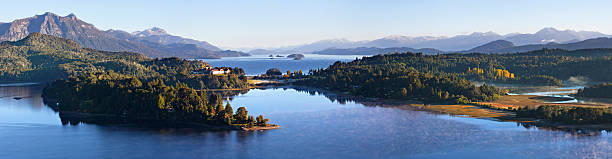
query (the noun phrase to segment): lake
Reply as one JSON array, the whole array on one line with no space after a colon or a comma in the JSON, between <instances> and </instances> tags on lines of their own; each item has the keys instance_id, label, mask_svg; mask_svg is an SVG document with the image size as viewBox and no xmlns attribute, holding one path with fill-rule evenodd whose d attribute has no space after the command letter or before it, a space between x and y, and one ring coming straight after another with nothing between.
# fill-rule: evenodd
<instances>
[{"instance_id":1,"label":"lake","mask_svg":"<svg viewBox=\"0 0 612 159\"><path fill-rule=\"evenodd\" d=\"M251 115L262 114L273 123L281 125L280 129L265 131L246 132L234 131L206 131L190 129L167 129L135 127L102 126L93 124L63 125L58 114L41 102L41 86L11 84L2 84L0 90L0 158L610 158L611 144L612 138L605 132L592 136L582 136L562 131L554 131L543 128L526 128L514 122L502 122L437 114L392 106L383 107L344 100L339 101L335 98L312 91L308 92L289 88L267 89L254 89L233 97L230 102L234 108L245 106ZM212 66L243 67L248 75L262 74L269 68L278 68L282 70L306 70L326 67L336 61L350 61L362 56L346 56L312 55L307 54L304 60L295 60L288 58L270 58L266 56L260 56L214 59L206 59Z\"/></svg>"},{"instance_id":2,"label":"lake","mask_svg":"<svg viewBox=\"0 0 612 159\"><path fill-rule=\"evenodd\" d=\"M206 62L210 64L215 67L236 67L245 68L245 74L250 75L257 75L265 73L268 69L273 68L277 68L284 72L288 70L294 71L298 70L302 70L304 73L308 73L308 70L312 69L325 68L337 61L341 61L346 62L351 61L364 56L362 55L326 55L308 54L304 54L305 58L301 60L293 60L292 58L280 57L273 57L272 59L266 55L255 55L247 57L231 57L220 59L202 59Z\"/></svg>"},{"instance_id":3,"label":"lake","mask_svg":"<svg viewBox=\"0 0 612 159\"><path fill-rule=\"evenodd\" d=\"M234 108L245 105L250 114L263 114L275 124L279 124L283 127L275 130L250 132L232 131L204 131L189 129L169 129L102 126L91 124L63 125L57 113L43 104L40 96L41 86L5 86L0 88L0 158L195 158L608 158L612 157L612 138L606 132L593 136L578 136L567 132L533 128L525 128L512 122L499 122L490 120L456 117L393 107L368 106L354 102L339 102L317 93L300 91L291 88L281 89L256 89L234 97L230 102ZM13 97L24 98L18 100Z\"/></svg>"}]
</instances>

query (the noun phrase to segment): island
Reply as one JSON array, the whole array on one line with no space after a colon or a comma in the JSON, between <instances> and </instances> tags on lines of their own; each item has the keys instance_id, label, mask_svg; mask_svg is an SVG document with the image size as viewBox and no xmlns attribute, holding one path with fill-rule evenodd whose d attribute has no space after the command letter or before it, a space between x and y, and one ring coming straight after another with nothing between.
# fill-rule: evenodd
<instances>
[{"instance_id":1,"label":"island","mask_svg":"<svg viewBox=\"0 0 612 159\"><path fill-rule=\"evenodd\" d=\"M302 54L291 54L286 57L288 58L293 58L295 60L302 60L305 56Z\"/></svg>"}]
</instances>

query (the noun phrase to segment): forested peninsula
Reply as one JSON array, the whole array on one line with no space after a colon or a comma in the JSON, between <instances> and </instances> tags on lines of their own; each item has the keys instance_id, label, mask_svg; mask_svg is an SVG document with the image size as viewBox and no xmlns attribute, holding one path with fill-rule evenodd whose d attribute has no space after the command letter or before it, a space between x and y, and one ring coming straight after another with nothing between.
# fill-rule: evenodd
<instances>
[{"instance_id":1,"label":"forested peninsula","mask_svg":"<svg viewBox=\"0 0 612 159\"><path fill-rule=\"evenodd\" d=\"M415 100L423 101L427 103L450 104L467 104L480 105L476 102L493 101L502 96L506 95L507 91L485 84L477 85L472 82L485 83L510 84L532 86L562 86L562 81L574 77L583 77L593 81L612 81L612 65L612 49L589 49L570 51L558 49L542 49L542 50L520 53L498 54L482 54L478 53L425 55L421 53L403 53L381 54L348 62L337 62L325 69L311 70L305 78L296 80L295 84L310 86L353 95L386 99ZM553 121L574 124L603 123L608 122L607 118L609 110L605 108L571 108L551 106L537 108L511 109L507 111L515 112L521 117L531 117ZM597 96L603 92L609 91L610 86L605 84L579 90L578 96ZM552 116L546 114L563 114ZM594 116L588 114L600 114Z\"/></svg>"},{"instance_id":2,"label":"forested peninsula","mask_svg":"<svg viewBox=\"0 0 612 159\"><path fill-rule=\"evenodd\" d=\"M13 42L1 42L0 50L0 80L7 82L48 82L43 91L43 99L45 103L60 112L60 116L74 120L89 121L95 117L103 116L117 118L127 122L150 122L171 125L199 125L205 128L248 130L278 128L260 115L256 117L250 116L244 107L239 107L235 113L230 104L224 106L221 96L213 93L209 94L203 90L210 89L245 89L249 87L242 68L223 68L213 67L203 61L195 60L185 60L177 58L150 59L139 53L102 51L80 47L77 43L69 40L39 33L33 33L21 40Z\"/></svg>"}]
</instances>

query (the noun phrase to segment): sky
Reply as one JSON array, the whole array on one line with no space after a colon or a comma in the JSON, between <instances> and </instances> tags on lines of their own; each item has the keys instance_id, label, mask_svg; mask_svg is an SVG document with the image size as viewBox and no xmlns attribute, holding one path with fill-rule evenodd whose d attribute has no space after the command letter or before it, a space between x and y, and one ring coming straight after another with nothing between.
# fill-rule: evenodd
<instances>
[{"instance_id":1,"label":"sky","mask_svg":"<svg viewBox=\"0 0 612 159\"><path fill-rule=\"evenodd\" d=\"M326 39L371 40L392 35L417 36L447 36L492 31L503 34L512 33L533 33L545 27L552 27L562 29L597 31L608 34L612 33L612 1L604 0L583 1L557 0L406 0L284 0L254 0L250 1L234 0L176 0L172 1L160 0L53 0L30 1L26 0L1 1L0 22L6 22L51 12L64 16L73 13L80 19L90 23L103 30L116 29L132 32L157 26L163 28L171 34L205 41L222 48L265 48L304 44Z\"/></svg>"}]
</instances>

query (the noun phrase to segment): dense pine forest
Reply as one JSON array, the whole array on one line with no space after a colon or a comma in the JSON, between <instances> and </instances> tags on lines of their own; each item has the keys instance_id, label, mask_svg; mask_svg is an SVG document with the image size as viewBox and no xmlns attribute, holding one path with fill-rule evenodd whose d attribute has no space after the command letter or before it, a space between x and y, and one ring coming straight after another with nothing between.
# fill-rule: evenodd
<instances>
[{"instance_id":1,"label":"dense pine forest","mask_svg":"<svg viewBox=\"0 0 612 159\"><path fill-rule=\"evenodd\" d=\"M431 73L423 73L413 68L399 67L396 68L385 65L354 65L339 62L324 70L312 71L307 80L296 82L299 84L321 87L335 91L348 92L354 95L359 95L369 97L400 99L413 99L431 102L445 102L468 103L471 101L486 101L493 100L504 93L495 87L485 85L478 87L466 79L455 76L438 76Z\"/></svg>"},{"instance_id":2,"label":"dense pine forest","mask_svg":"<svg viewBox=\"0 0 612 159\"><path fill-rule=\"evenodd\" d=\"M55 106L58 111L63 112L74 112L98 114L107 114L123 116L128 119L134 121L155 121L178 122L191 122L204 123L213 125L236 126L243 126L248 128L256 126L267 126L268 119L264 119L261 115L256 118L249 116L245 108L240 106L235 113L230 103L223 107L223 101L220 95L216 94L207 95L206 91L197 91L184 84L179 82L172 86L166 86L164 81L160 78L147 82L143 82L133 76L126 75L110 72L104 73L90 73L77 76L72 76L64 80L57 80L52 83L43 90L44 100L48 105Z\"/></svg>"},{"instance_id":3,"label":"dense pine forest","mask_svg":"<svg viewBox=\"0 0 612 159\"><path fill-rule=\"evenodd\" d=\"M177 82L184 83L191 87L198 89L211 88L211 89L226 88L246 88L247 84L243 69L237 68L229 68L231 73L222 75L194 74L191 72L210 67L207 63L196 60L185 60L177 58L151 59L139 53L98 51L92 49L82 48L76 43L67 39L59 38L38 33L34 33L21 40L14 42L2 42L0 45L0 59L0 81L7 82L48 82L56 79L83 74L83 73L111 71L122 74L134 76L143 81L150 81L156 79L162 79L168 84L173 84Z\"/></svg>"},{"instance_id":4,"label":"dense pine forest","mask_svg":"<svg viewBox=\"0 0 612 159\"><path fill-rule=\"evenodd\" d=\"M549 105L545 105L534 109L526 108L522 108L515 111L518 117L527 117L532 118L543 119L554 122L569 124L593 124L612 123L612 108L595 108L575 107L561 106Z\"/></svg>"},{"instance_id":5,"label":"dense pine forest","mask_svg":"<svg viewBox=\"0 0 612 159\"><path fill-rule=\"evenodd\" d=\"M351 62L337 62L325 69L314 70L310 72L307 79L297 83L301 84L327 88L333 90L371 97L402 99L421 99L427 101L454 101L458 103L463 103L467 101L486 101L494 99L498 96L504 94L501 90L485 85L478 87L469 81L492 83L534 85L562 85L562 81L572 77L585 77L593 81L612 81L612 70L607 68L612 68L612 49L591 49L571 51L556 49L543 49L543 50L521 53L496 55L486 54L454 54L424 55L420 53L398 53L373 56L355 60Z\"/></svg>"},{"instance_id":6,"label":"dense pine forest","mask_svg":"<svg viewBox=\"0 0 612 159\"><path fill-rule=\"evenodd\" d=\"M76 42L38 33L34 33L23 39L15 42L1 42L0 50L0 81L7 82L50 82L43 91L44 102L60 112L74 112L90 114L104 114L122 116L130 120L141 121L187 122L226 126L245 127L268 126L267 121L263 116L254 117L249 115L244 107L238 108L236 114L230 105L223 106L221 95L215 94L207 94L203 89L249 88L242 68L213 68L207 63L197 60L187 60L176 58L150 59L141 54L126 52L111 52L82 48ZM225 70L219 74L212 74L210 70Z\"/></svg>"},{"instance_id":7,"label":"dense pine forest","mask_svg":"<svg viewBox=\"0 0 612 159\"><path fill-rule=\"evenodd\" d=\"M586 87L582 89L579 89L577 94L576 95L576 96L581 97L586 97L605 98L612 98L612 84L607 83L603 83L603 84L594 85L589 87Z\"/></svg>"}]
</instances>

